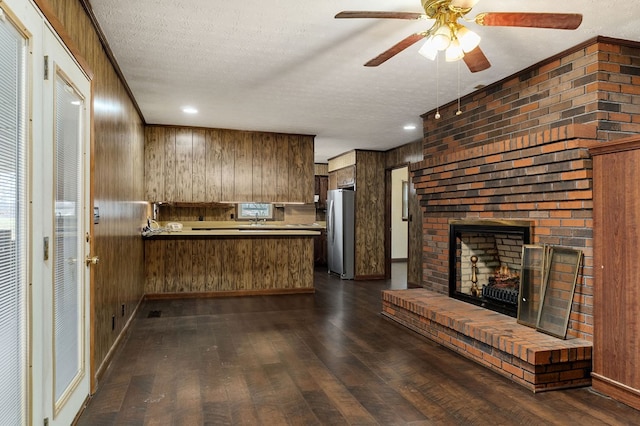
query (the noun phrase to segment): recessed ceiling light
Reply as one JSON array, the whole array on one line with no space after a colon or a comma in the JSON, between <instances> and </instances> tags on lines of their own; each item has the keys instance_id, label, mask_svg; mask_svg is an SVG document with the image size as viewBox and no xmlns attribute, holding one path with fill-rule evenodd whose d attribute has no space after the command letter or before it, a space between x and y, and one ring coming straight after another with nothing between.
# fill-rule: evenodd
<instances>
[{"instance_id":1,"label":"recessed ceiling light","mask_svg":"<svg viewBox=\"0 0 640 426\"><path fill-rule=\"evenodd\" d=\"M185 113L190 114L194 114L198 113L198 110L196 108L190 107L183 107L182 110Z\"/></svg>"},{"instance_id":2,"label":"recessed ceiling light","mask_svg":"<svg viewBox=\"0 0 640 426\"><path fill-rule=\"evenodd\" d=\"M414 130L416 129L416 125L412 124L408 124L403 127L405 131L406 130Z\"/></svg>"}]
</instances>

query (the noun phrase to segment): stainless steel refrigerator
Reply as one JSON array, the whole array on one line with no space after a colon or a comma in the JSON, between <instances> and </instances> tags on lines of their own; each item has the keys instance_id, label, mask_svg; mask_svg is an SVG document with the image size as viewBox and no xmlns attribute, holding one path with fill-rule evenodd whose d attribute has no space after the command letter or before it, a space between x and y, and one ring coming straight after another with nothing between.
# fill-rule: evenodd
<instances>
[{"instance_id":1,"label":"stainless steel refrigerator","mask_svg":"<svg viewBox=\"0 0 640 426\"><path fill-rule=\"evenodd\" d=\"M355 234L354 230L355 214L355 193L351 190L340 189L328 191L327 210L327 257L329 273L334 273L339 275L343 279L354 279L354 238Z\"/></svg>"}]
</instances>

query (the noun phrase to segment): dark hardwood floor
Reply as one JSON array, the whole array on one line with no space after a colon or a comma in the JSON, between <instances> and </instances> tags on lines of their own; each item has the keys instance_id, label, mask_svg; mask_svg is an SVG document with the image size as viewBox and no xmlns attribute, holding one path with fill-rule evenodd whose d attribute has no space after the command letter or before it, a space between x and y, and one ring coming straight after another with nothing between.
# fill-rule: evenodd
<instances>
[{"instance_id":1,"label":"dark hardwood floor","mask_svg":"<svg viewBox=\"0 0 640 426\"><path fill-rule=\"evenodd\" d=\"M381 317L380 291L389 287L402 288L402 278L386 281L342 281L319 269L316 273L316 293L308 295L157 301L147 301L142 306L126 341L115 357L96 393L79 419L79 425L286 425L337 425L341 424L416 425L625 425L640 424L640 412L595 393L588 388L535 394Z\"/></svg>"}]
</instances>

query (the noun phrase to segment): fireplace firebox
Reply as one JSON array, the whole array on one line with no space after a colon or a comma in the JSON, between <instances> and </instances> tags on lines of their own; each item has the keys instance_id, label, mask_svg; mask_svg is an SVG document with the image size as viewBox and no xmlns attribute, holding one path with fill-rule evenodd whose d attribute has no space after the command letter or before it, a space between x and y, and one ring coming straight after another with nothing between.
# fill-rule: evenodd
<instances>
[{"instance_id":1,"label":"fireplace firebox","mask_svg":"<svg viewBox=\"0 0 640 426\"><path fill-rule=\"evenodd\" d=\"M449 235L449 296L461 300L514 317L517 317L518 298L520 283L520 270L523 245L529 244L531 236L531 223L526 221L500 220L462 220L450 222Z\"/></svg>"}]
</instances>

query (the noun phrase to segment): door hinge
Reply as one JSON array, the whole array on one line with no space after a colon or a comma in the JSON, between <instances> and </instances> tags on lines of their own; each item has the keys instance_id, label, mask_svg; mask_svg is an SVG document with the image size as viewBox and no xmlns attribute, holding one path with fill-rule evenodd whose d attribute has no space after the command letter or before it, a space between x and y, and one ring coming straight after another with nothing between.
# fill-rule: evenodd
<instances>
[{"instance_id":1,"label":"door hinge","mask_svg":"<svg viewBox=\"0 0 640 426\"><path fill-rule=\"evenodd\" d=\"M45 261L49 259L49 237L44 237L43 242L43 257Z\"/></svg>"},{"instance_id":2,"label":"door hinge","mask_svg":"<svg viewBox=\"0 0 640 426\"><path fill-rule=\"evenodd\" d=\"M48 426L49 424L49 420L48 418L44 418L43 424L44 426Z\"/></svg>"},{"instance_id":3,"label":"door hinge","mask_svg":"<svg viewBox=\"0 0 640 426\"><path fill-rule=\"evenodd\" d=\"M44 56L44 80L48 80L49 78L49 58L48 56Z\"/></svg>"}]
</instances>

